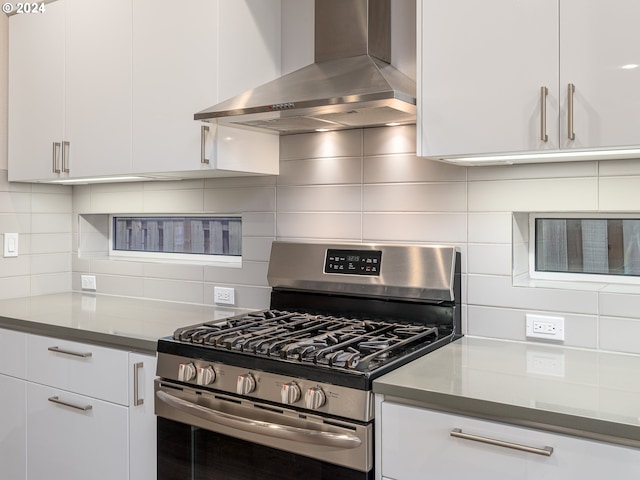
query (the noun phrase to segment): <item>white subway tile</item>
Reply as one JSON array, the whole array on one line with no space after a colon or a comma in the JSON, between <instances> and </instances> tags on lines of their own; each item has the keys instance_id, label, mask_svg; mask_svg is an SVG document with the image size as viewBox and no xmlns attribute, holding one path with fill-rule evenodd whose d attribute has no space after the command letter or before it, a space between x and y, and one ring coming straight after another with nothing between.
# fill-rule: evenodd
<instances>
[{"instance_id":1,"label":"white subway tile","mask_svg":"<svg viewBox=\"0 0 640 480\"><path fill-rule=\"evenodd\" d=\"M640 159L622 159L618 160L607 160L599 162L599 177L608 176L623 176L630 175L635 176L640 175Z\"/></svg>"},{"instance_id":2,"label":"white subway tile","mask_svg":"<svg viewBox=\"0 0 640 480\"><path fill-rule=\"evenodd\" d=\"M204 278L204 271L205 267L202 265L190 265L174 263L148 262L142 264L142 276L150 278L183 280L196 281L202 282Z\"/></svg>"},{"instance_id":3,"label":"white subway tile","mask_svg":"<svg viewBox=\"0 0 640 480\"><path fill-rule=\"evenodd\" d=\"M487 166L468 169L468 179L471 181L484 180L510 180L532 179L578 177L595 177L598 173L598 166L596 161L589 161L587 162L574 162L531 164L525 164L501 166Z\"/></svg>"},{"instance_id":4,"label":"white subway tile","mask_svg":"<svg viewBox=\"0 0 640 480\"><path fill-rule=\"evenodd\" d=\"M136 191L125 190L121 191L104 191L92 192L91 199L90 212L84 213L112 213L110 214L122 213L126 214L143 212L144 205L142 188Z\"/></svg>"},{"instance_id":5,"label":"white subway tile","mask_svg":"<svg viewBox=\"0 0 640 480\"><path fill-rule=\"evenodd\" d=\"M604 316L613 316L635 318L640 317L640 294L637 293L637 287L635 285L636 293L608 293L600 292L599 296L600 314Z\"/></svg>"},{"instance_id":6,"label":"white subway tile","mask_svg":"<svg viewBox=\"0 0 640 480\"><path fill-rule=\"evenodd\" d=\"M15 192L8 192L0 191L0 213L16 214L23 213L30 213L31 209L31 196L29 193Z\"/></svg>"},{"instance_id":7,"label":"white subway tile","mask_svg":"<svg viewBox=\"0 0 640 480\"><path fill-rule=\"evenodd\" d=\"M49 194L35 193L31 195L31 211L34 213L62 213L67 214L72 211L72 199L71 195Z\"/></svg>"},{"instance_id":8,"label":"white subway tile","mask_svg":"<svg viewBox=\"0 0 640 480\"><path fill-rule=\"evenodd\" d=\"M364 185L364 212L466 212L466 186L462 183L429 183L427 184L375 185Z\"/></svg>"},{"instance_id":9,"label":"white subway tile","mask_svg":"<svg viewBox=\"0 0 640 480\"><path fill-rule=\"evenodd\" d=\"M242 214L242 231L243 239L250 236L259 237L274 237L276 234L276 214L273 212L254 212L246 213L246 212Z\"/></svg>"},{"instance_id":10,"label":"white subway tile","mask_svg":"<svg viewBox=\"0 0 640 480\"><path fill-rule=\"evenodd\" d=\"M280 136L280 159L284 160L317 158L334 157L357 156L362 156L362 139L363 135L362 130L356 129L330 132Z\"/></svg>"},{"instance_id":11,"label":"white subway tile","mask_svg":"<svg viewBox=\"0 0 640 480\"><path fill-rule=\"evenodd\" d=\"M468 183L468 203L470 212L519 211L529 211L596 210L598 205L597 184L597 178L575 178L501 181L474 181Z\"/></svg>"},{"instance_id":12,"label":"white subway tile","mask_svg":"<svg viewBox=\"0 0 640 480\"><path fill-rule=\"evenodd\" d=\"M258 212L271 211L275 211L275 202L276 192L274 187L264 187L248 188L240 187L236 188L205 189L204 193L204 212L227 213Z\"/></svg>"},{"instance_id":13,"label":"white subway tile","mask_svg":"<svg viewBox=\"0 0 640 480\"><path fill-rule=\"evenodd\" d=\"M280 173L277 179L278 186L287 185L322 185L357 184L361 183L362 177L362 157L341 157L299 160L282 161L280 164Z\"/></svg>"},{"instance_id":14,"label":"white subway tile","mask_svg":"<svg viewBox=\"0 0 640 480\"><path fill-rule=\"evenodd\" d=\"M363 215L363 238L369 241L427 242L432 243L461 243L466 242L466 214L460 213L372 213Z\"/></svg>"},{"instance_id":15,"label":"white subway tile","mask_svg":"<svg viewBox=\"0 0 640 480\"><path fill-rule=\"evenodd\" d=\"M250 176L228 177L220 177L204 178L204 189L213 188L244 187L262 187L275 186L279 175L262 175L258 176Z\"/></svg>"},{"instance_id":16,"label":"white subway tile","mask_svg":"<svg viewBox=\"0 0 640 480\"><path fill-rule=\"evenodd\" d=\"M277 213L277 227L278 237L300 238L313 239L327 239L358 240L362 237L361 232L361 215L358 213L344 213L340 212L332 213L323 213L310 212L306 213Z\"/></svg>"},{"instance_id":17,"label":"white subway tile","mask_svg":"<svg viewBox=\"0 0 640 480\"><path fill-rule=\"evenodd\" d=\"M58 273L70 273L72 264L70 255L56 253L54 254L32 255L28 257L31 261L31 274L36 275Z\"/></svg>"},{"instance_id":18,"label":"white subway tile","mask_svg":"<svg viewBox=\"0 0 640 480\"><path fill-rule=\"evenodd\" d=\"M412 153L416 152L416 125L405 125L403 126L390 127L370 128L364 129L364 156L387 154Z\"/></svg>"},{"instance_id":19,"label":"white subway tile","mask_svg":"<svg viewBox=\"0 0 640 480\"><path fill-rule=\"evenodd\" d=\"M637 341L640 336L640 322L637 317L633 318L622 318L616 317L600 316L600 328L599 332L600 338L600 349L618 352L640 354L640 342Z\"/></svg>"},{"instance_id":20,"label":"white subway tile","mask_svg":"<svg viewBox=\"0 0 640 480\"><path fill-rule=\"evenodd\" d=\"M96 277L97 292L101 294L118 295L132 297L144 297L144 279L141 277L131 277L119 275L100 275L99 273ZM74 274L73 284L75 290L81 290L80 285L80 275Z\"/></svg>"},{"instance_id":21,"label":"white subway tile","mask_svg":"<svg viewBox=\"0 0 640 480\"><path fill-rule=\"evenodd\" d=\"M32 234L29 236L31 241L31 253L34 254L57 253L71 253L71 233L54 233L46 234ZM23 245L22 238L20 241L20 250L22 250Z\"/></svg>"},{"instance_id":22,"label":"white subway tile","mask_svg":"<svg viewBox=\"0 0 640 480\"><path fill-rule=\"evenodd\" d=\"M192 190L202 190L205 185L205 179L199 178L194 179L174 180L152 181L138 183L144 192L156 191L181 190L179 191Z\"/></svg>"},{"instance_id":23,"label":"white subway tile","mask_svg":"<svg viewBox=\"0 0 640 480\"><path fill-rule=\"evenodd\" d=\"M364 158L364 183L403 183L422 182L455 181L465 182L466 178L466 168L441 162L418 157L414 154L390 154L382 156L368 156Z\"/></svg>"},{"instance_id":24,"label":"white subway tile","mask_svg":"<svg viewBox=\"0 0 640 480\"><path fill-rule=\"evenodd\" d=\"M0 213L0 233L10 232L16 232L22 234L27 234L31 232L31 215L27 213L18 214L10 213Z\"/></svg>"},{"instance_id":25,"label":"white subway tile","mask_svg":"<svg viewBox=\"0 0 640 480\"><path fill-rule=\"evenodd\" d=\"M243 260L241 268L231 268L207 266L204 270L204 281L208 283L235 285L268 286L267 278L268 262L255 262Z\"/></svg>"},{"instance_id":26,"label":"white subway tile","mask_svg":"<svg viewBox=\"0 0 640 480\"><path fill-rule=\"evenodd\" d=\"M470 244L468 246L468 251L467 264L469 273L491 275L510 275L512 271L512 250L510 245L480 244Z\"/></svg>"},{"instance_id":27,"label":"white subway tile","mask_svg":"<svg viewBox=\"0 0 640 480\"><path fill-rule=\"evenodd\" d=\"M606 177L600 178L599 189L599 209L605 211L609 210L626 211L636 211L640 210L640 176L627 176L625 177Z\"/></svg>"},{"instance_id":28,"label":"white subway tile","mask_svg":"<svg viewBox=\"0 0 640 480\"><path fill-rule=\"evenodd\" d=\"M491 306L509 308L530 309L551 312L557 312L594 315L598 314L598 294L594 291L590 291L548 288L520 287L511 286L511 276L494 276L474 275L468 274L468 299L469 305Z\"/></svg>"},{"instance_id":29,"label":"white subway tile","mask_svg":"<svg viewBox=\"0 0 640 480\"><path fill-rule=\"evenodd\" d=\"M95 258L91 260L91 273L105 276L110 275L128 277L142 277L144 269L144 262L130 261L111 260L108 258Z\"/></svg>"},{"instance_id":30,"label":"white subway tile","mask_svg":"<svg viewBox=\"0 0 640 480\"><path fill-rule=\"evenodd\" d=\"M333 186L278 187L277 197L278 211L283 212L360 212L362 201L362 190L360 186L337 185Z\"/></svg>"},{"instance_id":31,"label":"white subway tile","mask_svg":"<svg viewBox=\"0 0 640 480\"><path fill-rule=\"evenodd\" d=\"M270 256L271 246L273 241L273 237L250 237L246 236L243 238L242 249L242 255L243 261L268 261Z\"/></svg>"},{"instance_id":32,"label":"white subway tile","mask_svg":"<svg viewBox=\"0 0 640 480\"><path fill-rule=\"evenodd\" d=\"M0 299L16 298L29 296L31 293L31 276L21 276L19 277L0 277Z\"/></svg>"},{"instance_id":33,"label":"white subway tile","mask_svg":"<svg viewBox=\"0 0 640 480\"><path fill-rule=\"evenodd\" d=\"M31 255L21 254L17 257L0 257L0 267L1 277L29 276L31 272Z\"/></svg>"},{"instance_id":34,"label":"white subway tile","mask_svg":"<svg viewBox=\"0 0 640 480\"><path fill-rule=\"evenodd\" d=\"M204 299L203 292L203 282L171 280L151 278L143 278L144 291L143 298L158 299L181 302L202 304Z\"/></svg>"},{"instance_id":35,"label":"white subway tile","mask_svg":"<svg viewBox=\"0 0 640 480\"><path fill-rule=\"evenodd\" d=\"M512 240L512 215L509 213L468 213L468 241L472 243L499 243L510 244Z\"/></svg>"},{"instance_id":36,"label":"white subway tile","mask_svg":"<svg viewBox=\"0 0 640 480\"><path fill-rule=\"evenodd\" d=\"M202 212L204 204L204 190L200 189L198 190L145 190L143 196L143 213L177 213L181 214L194 212L193 213Z\"/></svg>"},{"instance_id":37,"label":"white subway tile","mask_svg":"<svg viewBox=\"0 0 640 480\"><path fill-rule=\"evenodd\" d=\"M72 283L71 278L71 271L65 273L34 275L31 276L31 295L45 295L55 293L67 292L71 290Z\"/></svg>"},{"instance_id":38,"label":"white subway tile","mask_svg":"<svg viewBox=\"0 0 640 480\"><path fill-rule=\"evenodd\" d=\"M47 214L44 213L40 214L32 214L32 220L31 233L35 234L44 233L62 233L71 232L72 228L71 224L72 218L72 214L49 213Z\"/></svg>"}]
</instances>

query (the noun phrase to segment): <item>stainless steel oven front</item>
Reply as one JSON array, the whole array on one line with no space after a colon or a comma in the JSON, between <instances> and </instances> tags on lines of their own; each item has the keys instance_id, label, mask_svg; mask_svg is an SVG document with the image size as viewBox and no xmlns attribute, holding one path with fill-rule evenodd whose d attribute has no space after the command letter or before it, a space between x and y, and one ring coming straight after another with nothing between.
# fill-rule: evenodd
<instances>
[{"instance_id":1,"label":"stainless steel oven front","mask_svg":"<svg viewBox=\"0 0 640 480\"><path fill-rule=\"evenodd\" d=\"M317 480L368 480L373 478L373 423L341 420L299 411L164 380L156 379L156 413L158 417L158 480L208 479L251 480L274 478L283 480L307 478Z\"/></svg>"}]
</instances>

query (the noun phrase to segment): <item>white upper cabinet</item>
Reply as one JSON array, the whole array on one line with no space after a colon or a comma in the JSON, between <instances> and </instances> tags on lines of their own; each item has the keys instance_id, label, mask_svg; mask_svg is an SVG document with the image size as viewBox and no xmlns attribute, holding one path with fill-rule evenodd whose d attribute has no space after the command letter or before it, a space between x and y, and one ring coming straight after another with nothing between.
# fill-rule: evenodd
<instances>
[{"instance_id":1,"label":"white upper cabinet","mask_svg":"<svg viewBox=\"0 0 640 480\"><path fill-rule=\"evenodd\" d=\"M69 174L73 177L108 175L114 172L126 172L131 170L131 105L132 57L131 25L132 19L131 0L66 0L67 6L65 76L65 141L70 142L63 152L68 159Z\"/></svg>"},{"instance_id":2,"label":"white upper cabinet","mask_svg":"<svg viewBox=\"0 0 640 480\"><path fill-rule=\"evenodd\" d=\"M173 172L179 163L182 170L195 170L207 168L206 164L201 162L201 125L193 119L194 113L217 101L218 59L218 34L215 27L218 22L218 2L209 0L191 0L177 6L173 0L135 0L133 6L133 148L134 170L141 172Z\"/></svg>"},{"instance_id":3,"label":"white upper cabinet","mask_svg":"<svg viewBox=\"0 0 640 480\"><path fill-rule=\"evenodd\" d=\"M10 18L9 41L9 92L8 113L9 119L8 138L8 180L39 179L53 179L60 175L54 171L61 169L61 150L64 133L64 98L65 16L66 4L63 0L46 5L46 14L15 15Z\"/></svg>"},{"instance_id":4,"label":"white upper cabinet","mask_svg":"<svg viewBox=\"0 0 640 480\"><path fill-rule=\"evenodd\" d=\"M248 131L239 132L199 123L193 119L194 114L232 95L280 76L280 0L193 0L179 5L168 0L59 0L45 5L45 14L15 15L10 19L10 50L9 179L15 181L49 181L58 179L129 175L183 177L247 174L277 174L279 158L278 136Z\"/></svg>"},{"instance_id":5,"label":"white upper cabinet","mask_svg":"<svg viewBox=\"0 0 640 480\"><path fill-rule=\"evenodd\" d=\"M557 153L570 149L590 150L592 155L594 149L640 146L640 139L636 133L640 125L640 70L631 66L640 64L640 33L633 23L640 13L640 4L631 0L607 2L572 0L489 0L484 2L421 0L418 5L418 155L436 158L534 153L525 161L541 161L535 153ZM569 84L576 86L571 96ZM576 136L570 135L570 126Z\"/></svg>"},{"instance_id":6,"label":"white upper cabinet","mask_svg":"<svg viewBox=\"0 0 640 480\"><path fill-rule=\"evenodd\" d=\"M437 0L422 0L418 33L418 91L419 155L426 156L472 155L487 152L511 152L558 148L558 33L557 0L514 1L510 0L453 0L445 2ZM541 140L541 87L547 87L546 124L547 142Z\"/></svg>"},{"instance_id":7,"label":"white upper cabinet","mask_svg":"<svg viewBox=\"0 0 640 480\"><path fill-rule=\"evenodd\" d=\"M562 98L562 119L568 119L566 98L569 84L574 84L573 113L574 140L569 140L568 120L561 123L561 148L596 148L626 146L636 146L640 144L640 32L637 27L640 16L640 3L636 0L613 0L605 2L594 0L560 0L560 48L562 60L560 75L560 86Z\"/></svg>"},{"instance_id":8,"label":"white upper cabinet","mask_svg":"<svg viewBox=\"0 0 640 480\"><path fill-rule=\"evenodd\" d=\"M109 174L114 171L131 171L131 0L59 0L46 4L44 13L15 15L10 18L9 89L9 181L45 180Z\"/></svg>"}]
</instances>

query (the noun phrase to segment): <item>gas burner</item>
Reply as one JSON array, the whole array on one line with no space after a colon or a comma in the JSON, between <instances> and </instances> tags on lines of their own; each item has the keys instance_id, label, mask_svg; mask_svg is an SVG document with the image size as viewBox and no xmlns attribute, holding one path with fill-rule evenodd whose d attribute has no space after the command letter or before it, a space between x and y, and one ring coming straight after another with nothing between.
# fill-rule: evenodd
<instances>
[{"instance_id":1,"label":"gas burner","mask_svg":"<svg viewBox=\"0 0 640 480\"><path fill-rule=\"evenodd\" d=\"M248 355L264 356L323 367L363 372L368 371L396 357L404 354L419 345L424 345L439 338L439 329L422 325L367 319L362 319L273 310L264 310L226 319L220 322L213 322L175 330L174 339L180 342L196 344L209 348L241 352Z\"/></svg>"}]
</instances>

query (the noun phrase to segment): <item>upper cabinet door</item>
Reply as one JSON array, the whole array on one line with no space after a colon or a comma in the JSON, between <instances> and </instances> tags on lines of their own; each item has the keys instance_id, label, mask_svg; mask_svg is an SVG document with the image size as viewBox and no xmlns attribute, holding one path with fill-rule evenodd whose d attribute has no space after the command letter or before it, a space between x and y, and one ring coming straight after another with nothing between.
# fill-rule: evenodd
<instances>
[{"instance_id":1,"label":"upper cabinet door","mask_svg":"<svg viewBox=\"0 0 640 480\"><path fill-rule=\"evenodd\" d=\"M558 149L559 145L558 110L558 0L488 0L480 2L473 0L421 0L418 5L418 155L432 157L456 155L470 155L488 152L500 153ZM541 87L546 87L546 101L542 98ZM542 119L546 109L546 125ZM546 134L547 141L540 139Z\"/></svg>"},{"instance_id":2,"label":"upper cabinet door","mask_svg":"<svg viewBox=\"0 0 640 480\"><path fill-rule=\"evenodd\" d=\"M8 168L9 180L40 179L53 179L59 176L55 171L61 168L61 143L63 139L64 109L65 0L46 4L46 13L14 15L9 19L9 115Z\"/></svg>"},{"instance_id":3,"label":"upper cabinet door","mask_svg":"<svg viewBox=\"0 0 640 480\"><path fill-rule=\"evenodd\" d=\"M201 162L201 124L193 119L195 113L217 102L218 78L218 0L191 0L177 6L174 0L133 0L133 163L135 172L172 172L178 170L190 170L207 169L208 165Z\"/></svg>"},{"instance_id":4,"label":"upper cabinet door","mask_svg":"<svg viewBox=\"0 0 640 480\"><path fill-rule=\"evenodd\" d=\"M560 87L562 91L561 139L563 148L596 148L616 146L640 145L640 31L637 24L640 17L640 3L636 0L613 0L605 2L594 0L560 0L560 49L562 58ZM568 84L576 86L573 95L573 126L574 140L569 139Z\"/></svg>"},{"instance_id":5,"label":"upper cabinet door","mask_svg":"<svg viewBox=\"0 0 640 480\"><path fill-rule=\"evenodd\" d=\"M79 177L131 172L131 111L132 91L131 87L132 55L132 0L67 0L66 54L65 65L66 70L65 93L66 101L65 124L65 140L69 142L67 153L71 177Z\"/></svg>"}]
</instances>

